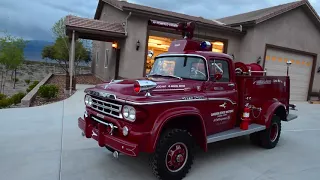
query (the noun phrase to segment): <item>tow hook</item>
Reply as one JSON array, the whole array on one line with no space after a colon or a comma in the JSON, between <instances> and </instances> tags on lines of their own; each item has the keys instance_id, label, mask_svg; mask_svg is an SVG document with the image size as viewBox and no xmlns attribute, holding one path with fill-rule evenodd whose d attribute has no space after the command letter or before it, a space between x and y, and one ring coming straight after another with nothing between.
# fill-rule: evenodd
<instances>
[{"instance_id":1,"label":"tow hook","mask_svg":"<svg viewBox=\"0 0 320 180\"><path fill-rule=\"evenodd\" d=\"M119 152L118 151L114 151L113 153L113 157L117 159L118 159L119 156Z\"/></svg>"}]
</instances>

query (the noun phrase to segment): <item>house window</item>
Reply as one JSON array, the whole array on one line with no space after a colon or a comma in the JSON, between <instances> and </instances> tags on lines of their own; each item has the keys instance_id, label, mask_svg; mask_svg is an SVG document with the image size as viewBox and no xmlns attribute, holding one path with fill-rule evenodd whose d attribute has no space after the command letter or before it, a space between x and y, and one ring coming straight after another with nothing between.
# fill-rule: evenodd
<instances>
[{"instance_id":1,"label":"house window","mask_svg":"<svg viewBox=\"0 0 320 180\"><path fill-rule=\"evenodd\" d=\"M99 62L99 52L97 50L96 55L96 66L98 66Z\"/></svg>"},{"instance_id":2,"label":"house window","mask_svg":"<svg viewBox=\"0 0 320 180\"><path fill-rule=\"evenodd\" d=\"M222 53L224 49L224 43L219 41L214 41L216 42L212 42L212 51L214 52L218 52Z\"/></svg>"},{"instance_id":3,"label":"house window","mask_svg":"<svg viewBox=\"0 0 320 180\"><path fill-rule=\"evenodd\" d=\"M108 68L109 60L109 49L106 49L105 52L105 62L104 67L107 68Z\"/></svg>"}]
</instances>

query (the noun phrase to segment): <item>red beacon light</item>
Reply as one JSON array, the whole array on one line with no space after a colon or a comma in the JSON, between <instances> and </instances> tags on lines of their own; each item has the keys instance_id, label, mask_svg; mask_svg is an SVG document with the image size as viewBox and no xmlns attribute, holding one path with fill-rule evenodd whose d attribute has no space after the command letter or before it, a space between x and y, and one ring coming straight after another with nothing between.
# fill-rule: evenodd
<instances>
[{"instance_id":1,"label":"red beacon light","mask_svg":"<svg viewBox=\"0 0 320 180\"><path fill-rule=\"evenodd\" d=\"M136 80L136 82L134 84L134 89L133 87L134 92L138 94L139 93L145 91L147 92L152 89L156 87L158 85L154 82L149 80Z\"/></svg>"}]
</instances>

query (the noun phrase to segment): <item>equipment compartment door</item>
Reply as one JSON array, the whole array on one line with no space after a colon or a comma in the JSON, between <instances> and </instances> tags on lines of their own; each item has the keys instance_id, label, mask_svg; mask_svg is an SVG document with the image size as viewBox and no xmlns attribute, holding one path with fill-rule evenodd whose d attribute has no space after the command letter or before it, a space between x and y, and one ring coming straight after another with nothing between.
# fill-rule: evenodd
<instances>
[{"instance_id":1,"label":"equipment compartment door","mask_svg":"<svg viewBox=\"0 0 320 180\"><path fill-rule=\"evenodd\" d=\"M236 120L236 113L237 107L236 103L238 98L236 88L236 84L234 81L234 75L230 74L231 70L230 64L228 60L220 59L213 59L208 61L210 76L210 81L206 83L205 91L207 95L208 99L208 112L206 118L207 124L211 126L207 128L208 135L216 133L234 128ZM214 79L214 75L216 74L217 70L217 65L223 70L222 74L222 78L218 80Z\"/></svg>"}]
</instances>

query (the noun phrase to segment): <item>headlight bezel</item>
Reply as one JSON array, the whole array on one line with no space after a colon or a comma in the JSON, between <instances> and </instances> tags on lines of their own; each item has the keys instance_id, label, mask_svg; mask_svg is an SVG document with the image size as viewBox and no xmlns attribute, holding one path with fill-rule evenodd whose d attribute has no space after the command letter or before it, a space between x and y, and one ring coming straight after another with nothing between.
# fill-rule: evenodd
<instances>
[{"instance_id":1,"label":"headlight bezel","mask_svg":"<svg viewBox=\"0 0 320 180\"><path fill-rule=\"evenodd\" d=\"M127 105L125 105L124 107L123 105L122 114L124 118L125 119L131 122L134 122L136 119L136 109L134 107Z\"/></svg>"}]
</instances>

